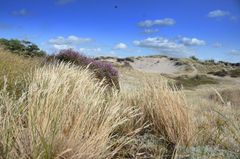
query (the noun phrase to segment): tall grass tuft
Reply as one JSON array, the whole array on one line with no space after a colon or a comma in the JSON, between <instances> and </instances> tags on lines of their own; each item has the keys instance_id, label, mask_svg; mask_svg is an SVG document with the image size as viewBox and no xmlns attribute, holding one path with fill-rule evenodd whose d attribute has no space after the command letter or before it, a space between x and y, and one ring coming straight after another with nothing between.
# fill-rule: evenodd
<instances>
[{"instance_id":1,"label":"tall grass tuft","mask_svg":"<svg viewBox=\"0 0 240 159\"><path fill-rule=\"evenodd\" d=\"M142 78L142 83L141 87L136 88L136 90L130 93L126 93L125 98L128 99L124 101L128 103L128 104L133 105L139 108L142 115L141 124L148 123L150 124L154 133L165 138L166 141L176 146L179 144L186 145L190 144L191 137L192 137L194 127L191 118L190 113L188 109L189 108L184 96L183 92L174 87L169 85L168 81L163 79L147 78Z\"/></svg>"},{"instance_id":2,"label":"tall grass tuft","mask_svg":"<svg viewBox=\"0 0 240 159\"><path fill-rule=\"evenodd\" d=\"M116 149L120 149L109 141L113 138L112 131L127 120L125 116L131 116L131 112L126 109L122 110L119 103L106 100L108 95L104 93L106 88L100 87L101 83L94 80L94 75L87 70L72 66L69 64L59 64L56 66L50 65L37 69L34 74L27 92L19 99L13 99L4 89L0 93L0 135L1 141L0 148L4 158L94 158L106 158L112 156ZM112 93L111 96L116 96L116 93ZM125 141L121 137L121 142Z\"/></svg>"},{"instance_id":3,"label":"tall grass tuft","mask_svg":"<svg viewBox=\"0 0 240 159\"><path fill-rule=\"evenodd\" d=\"M4 85L5 79L9 80L7 82L8 84L6 90L7 88L8 92L12 93L15 91L16 94L20 95L22 90L23 88L24 90L24 86L26 83L24 81L26 77L27 74L31 73L32 70L40 65L42 59L40 58L34 57L36 58L28 58L14 54L13 54L10 52L0 48L0 89L4 87Z\"/></svg>"}]
</instances>

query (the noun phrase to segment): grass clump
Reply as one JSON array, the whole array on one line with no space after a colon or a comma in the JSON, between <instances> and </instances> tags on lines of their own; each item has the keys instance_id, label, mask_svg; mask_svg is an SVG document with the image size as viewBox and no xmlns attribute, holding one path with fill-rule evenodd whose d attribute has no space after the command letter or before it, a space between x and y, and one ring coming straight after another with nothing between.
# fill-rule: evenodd
<instances>
[{"instance_id":1,"label":"grass clump","mask_svg":"<svg viewBox=\"0 0 240 159\"><path fill-rule=\"evenodd\" d=\"M92 58L86 56L78 52L71 49L67 49L69 50L64 50L58 51L60 52L55 55L52 55L48 57L47 56L47 61L53 61L57 60L58 61L69 62L75 64L75 65L91 69L93 71L94 71L96 77L101 80L105 79L105 84L110 86L112 87L116 87L117 89L121 88L119 87L118 76L118 71L109 63L101 61L98 61Z\"/></svg>"},{"instance_id":2,"label":"grass clump","mask_svg":"<svg viewBox=\"0 0 240 159\"><path fill-rule=\"evenodd\" d=\"M235 68L237 69L225 70L224 69L219 71L214 72L210 72L207 74L213 74L213 75L222 77L229 76L235 78L240 77L240 68Z\"/></svg>"},{"instance_id":3,"label":"grass clump","mask_svg":"<svg viewBox=\"0 0 240 159\"><path fill-rule=\"evenodd\" d=\"M240 105L240 89L236 88L231 88L229 89L224 89L220 91L218 91L217 95L216 93L212 93L209 95L209 99L214 101L218 103L219 104L228 104L232 106L239 107Z\"/></svg>"},{"instance_id":4,"label":"grass clump","mask_svg":"<svg viewBox=\"0 0 240 159\"><path fill-rule=\"evenodd\" d=\"M209 84L218 84L218 81L212 78L205 75L197 75L193 77L189 77L186 75L182 75L184 76L180 76L175 78L176 84L176 85L180 87L182 86L186 88L192 88L200 85Z\"/></svg>"},{"instance_id":5,"label":"grass clump","mask_svg":"<svg viewBox=\"0 0 240 159\"><path fill-rule=\"evenodd\" d=\"M1 90L4 86L4 83L7 82L7 87L5 88L9 91L7 92L13 93L20 94L26 83L24 82L27 74L30 73L33 68L39 66L41 59L37 58L26 58L22 56L19 56L15 54L13 54L8 51L1 49L0 50L0 59L4 59L2 60L0 60L0 88ZM5 80L6 78L7 80L7 81Z\"/></svg>"},{"instance_id":6,"label":"grass clump","mask_svg":"<svg viewBox=\"0 0 240 159\"><path fill-rule=\"evenodd\" d=\"M116 93L112 93L113 98L108 99L105 93L106 87L100 87L101 83L96 81L93 74L86 69L75 67L68 64L59 64L57 65L48 65L36 70L32 77L32 81L27 88L27 90L23 96L17 99L12 97L4 90L0 90L0 129L1 157L6 158L95 158L111 158L119 148L118 144L124 144L125 140L121 139L114 142L110 142L113 137L118 133L112 134L117 127L127 121L126 117L131 115L132 112L127 109L122 110L121 105L117 102L113 102L116 97Z\"/></svg>"},{"instance_id":7,"label":"grass clump","mask_svg":"<svg viewBox=\"0 0 240 159\"><path fill-rule=\"evenodd\" d=\"M231 77L236 77L234 78L239 77L240 77L240 68L232 70L228 71L231 73L229 73Z\"/></svg>"},{"instance_id":8,"label":"grass clump","mask_svg":"<svg viewBox=\"0 0 240 159\"><path fill-rule=\"evenodd\" d=\"M191 118L188 110L188 106L184 97L183 92L169 86L168 82L162 79L152 79L146 78L141 81L141 86L135 89L130 92L124 92L124 97L125 105L136 105L140 110L141 118L135 118L135 122L132 122L132 127L139 127L147 123L149 127L140 133L142 134L137 138L159 138L155 141L147 140L143 142L157 143L159 144L150 146L146 144L145 150L154 153L151 155L157 155L155 148L165 152L162 156L168 157L173 155L174 151L177 147L177 145L185 146L189 146L191 143L191 137L193 132L194 126L191 121ZM141 140L136 140L141 143ZM154 156L153 158L158 157L160 156Z\"/></svg>"}]
</instances>

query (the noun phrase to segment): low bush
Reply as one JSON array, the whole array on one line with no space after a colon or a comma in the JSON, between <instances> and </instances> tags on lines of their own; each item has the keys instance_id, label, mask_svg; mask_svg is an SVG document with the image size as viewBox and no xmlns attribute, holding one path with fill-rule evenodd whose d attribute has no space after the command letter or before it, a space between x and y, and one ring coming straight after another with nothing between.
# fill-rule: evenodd
<instances>
[{"instance_id":1,"label":"low bush","mask_svg":"<svg viewBox=\"0 0 240 159\"><path fill-rule=\"evenodd\" d=\"M210 72L207 74L213 74L213 75L222 77L226 76L230 76L234 78L240 77L240 70L238 67L237 69L229 70L228 71L224 70L214 72Z\"/></svg>"},{"instance_id":2,"label":"low bush","mask_svg":"<svg viewBox=\"0 0 240 159\"><path fill-rule=\"evenodd\" d=\"M62 50L58 53L54 55L48 56L46 60L48 62L58 61L69 62L74 64L78 66L84 67L88 67L90 69L94 71L96 77L101 80L105 79L105 84L110 86L119 89L118 75L118 71L109 63L101 61L95 60L80 53L71 49L66 49L68 50Z\"/></svg>"},{"instance_id":3,"label":"low bush","mask_svg":"<svg viewBox=\"0 0 240 159\"><path fill-rule=\"evenodd\" d=\"M199 61L199 59L197 57L193 56L189 57L189 58L195 61Z\"/></svg>"},{"instance_id":4,"label":"low bush","mask_svg":"<svg viewBox=\"0 0 240 159\"><path fill-rule=\"evenodd\" d=\"M205 75L197 75L193 77L189 77L185 75L181 76L180 76L176 78L175 77L176 83L176 84L178 87L182 86L186 88L191 88L199 85L208 84L218 84L218 80L217 82L216 80Z\"/></svg>"},{"instance_id":5,"label":"low bush","mask_svg":"<svg viewBox=\"0 0 240 159\"><path fill-rule=\"evenodd\" d=\"M134 59L129 57L125 58L117 58L117 62L121 62L119 63L124 62L134 62Z\"/></svg>"},{"instance_id":6,"label":"low bush","mask_svg":"<svg viewBox=\"0 0 240 159\"><path fill-rule=\"evenodd\" d=\"M229 73L230 71L230 76L233 77L240 77L240 68L238 69L230 70Z\"/></svg>"},{"instance_id":7,"label":"low bush","mask_svg":"<svg viewBox=\"0 0 240 159\"><path fill-rule=\"evenodd\" d=\"M207 74L211 74L217 76L223 77L228 75L228 72L225 70L222 70L214 72L210 72Z\"/></svg>"}]
</instances>

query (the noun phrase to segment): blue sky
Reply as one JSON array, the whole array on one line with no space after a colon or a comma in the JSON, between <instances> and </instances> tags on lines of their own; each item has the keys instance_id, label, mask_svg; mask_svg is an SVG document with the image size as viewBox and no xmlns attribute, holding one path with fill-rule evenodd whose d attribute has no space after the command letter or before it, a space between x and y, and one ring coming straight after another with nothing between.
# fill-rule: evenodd
<instances>
[{"instance_id":1,"label":"blue sky","mask_svg":"<svg viewBox=\"0 0 240 159\"><path fill-rule=\"evenodd\" d=\"M157 54L163 54L171 56L184 57L194 55L202 59L208 59L225 60L235 62L240 62L240 0L130 0L0 0L0 37L7 38L16 38L29 40L39 45L43 50L52 53L60 49L73 48L91 56L98 56L102 55L109 56L121 56L119 57Z\"/></svg>"}]
</instances>

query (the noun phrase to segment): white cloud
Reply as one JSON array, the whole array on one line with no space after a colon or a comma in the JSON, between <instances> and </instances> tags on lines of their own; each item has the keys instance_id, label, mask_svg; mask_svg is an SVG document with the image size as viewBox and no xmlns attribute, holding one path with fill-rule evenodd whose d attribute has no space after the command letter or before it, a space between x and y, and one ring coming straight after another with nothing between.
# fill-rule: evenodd
<instances>
[{"instance_id":1,"label":"white cloud","mask_svg":"<svg viewBox=\"0 0 240 159\"><path fill-rule=\"evenodd\" d=\"M237 50L238 49L234 49L230 51L230 54L236 56L240 56L240 50L239 49Z\"/></svg>"},{"instance_id":2,"label":"white cloud","mask_svg":"<svg viewBox=\"0 0 240 159\"><path fill-rule=\"evenodd\" d=\"M143 33L144 32L146 34L150 34L155 33L160 31L157 29L144 29Z\"/></svg>"},{"instance_id":3,"label":"white cloud","mask_svg":"<svg viewBox=\"0 0 240 159\"><path fill-rule=\"evenodd\" d=\"M100 52L103 50L100 48L79 48L80 53L81 52L82 52L86 53L84 52L89 53L89 52L96 53Z\"/></svg>"},{"instance_id":4,"label":"white cloud","mask_svg":"<svg viewBox=\"0 0 240 159\"><path fill-rule=\"evenodd\" d=\"M89 55L96 56L116 56L116 53L112 50L104 49L104 50L101 48L79 48L78 50L82 53Z\"/></svg>"},{"instance_id":5,"label":"white cloud","mask_svg":"<svg viewBox=\"0 0 240 159\"><path fill-rule=\"evenodd\" d=\"M186 46L201 46L206 44L207 43L203 40L202 40L195 38L182 37L180 40L180 42L184 44Z\"/></svg>"},{"instance_id":6,"label":"white cloud","mask_svg":"<svg viewBox=\"0 0 240 159\"><path fill-rule=\"evenodd\" d=\"M188 52L187 48L182 44L178 43L177 42L166 38L160 37L151 37L153 38L149 38L142 40L137 40L133 42L135 45L141 47L154 49L165 53L184 53Z\"/></svg>"},{"instance_id":7,"label":"white cloud","mask_svg":"<svg viewBox=\"0 0 240 159\"><path fill-rule=\"evenodd\" d=\"M53 46L54 48L59 50L60 49L75 48L79 45L83 43L86 43L92 41L92 39L90 38L86 38L80 37L73 35L69 35L71 36L65 37L59 36L55 38L49 40L48 43L49 44Z\"/></svg>"},{"instance_id":8,"label":"white cloud","mask_svg":"<svg viewBox=\"0 0 240 159\"><path fill-rule=\"evenodd\" d=\"M128 48L128 46L127 45L123 43L118 43L120 44L116 44L113 48L113 49L118 50L123 50Z\"/></svg>"},{"instance_id":9,"label":"white cloud","mask_svg":"<svg viewBox=\"0 0 240 159\"><path fill-rule=\"evenodd\" d=\"M222 46L222 44L217 42L212 45L212 46L216 48L221 48Z\"/></svg>"},{"instance_id":10,"label":"white cloud","mask_svg":"<svg viewBox=\"0 0 240 159\"><path fill-rule=\"evenodd\" d=\"M76 1L74 0L57 0L56 3L56 4L63 5Z\"/></svg>"},{"instance_id":11,"label":"white cloud","mask_svg":"<svg viewBox=\"0 0 240 159\"><path fill-rule=\"evenodd\" d=\"M14 11L13 10L12 15L17 16L26 16L28 13L29 12L25 9L21 9L19 10Z\"/></svg>"},{"instance_id":12,"label":"white cloud","mask_svg":"<svg viewBox=\"0 0 240 159\"><path fill-rule=\"evenodd\" d=\"M74 46L67 45L63 44L65 45L53 44L53 47L58 50L67 49L72 48L73 50Z\"/></svg>"},{"instance_id":13,"label":"white cloud","mask_svg":"<svg viewBox=\"0 0 240 159\"><path fill-rule=\"evenodd\" d=\"M175 24L176 22L174 19L170 18L166 18L164 19L151 20L147 20L140 22L139 21L139 26L142 27L151 27L156 25L159 26L171 26Z\"/></svg>"},{"instance_id":14,"label":"white cloud","mask_svg":"<svg viewBox=\"0 0 240 159\"><path fill-rule=\"evenodd\" d=\"M219 10L214 10L208 13L208 17L212 18L223 17L228 16L231 14L227 11Z\"/></svg>"}]
</instances>

